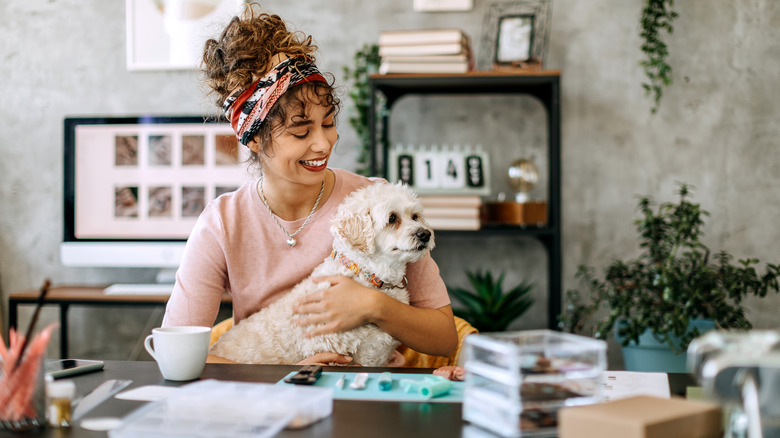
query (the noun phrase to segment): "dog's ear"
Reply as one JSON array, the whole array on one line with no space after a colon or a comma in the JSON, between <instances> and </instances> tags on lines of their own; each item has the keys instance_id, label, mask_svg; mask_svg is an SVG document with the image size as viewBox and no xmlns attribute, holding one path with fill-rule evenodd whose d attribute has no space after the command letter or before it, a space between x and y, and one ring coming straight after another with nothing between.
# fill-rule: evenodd
<instances>
[{"instance_id":1,"label":"dog's ear","mask_svg":"<svg viewBox=\"0 0 780 438\"><path fill-rule=\"evenodd\" d=\"M373 222L371 218L370 212L368 210L358 213L345 213L337 215L333 223L334 231L349 245L358 250L367 254L372 254L374 251L374 231Z\"/></svg>"}]
</instances>

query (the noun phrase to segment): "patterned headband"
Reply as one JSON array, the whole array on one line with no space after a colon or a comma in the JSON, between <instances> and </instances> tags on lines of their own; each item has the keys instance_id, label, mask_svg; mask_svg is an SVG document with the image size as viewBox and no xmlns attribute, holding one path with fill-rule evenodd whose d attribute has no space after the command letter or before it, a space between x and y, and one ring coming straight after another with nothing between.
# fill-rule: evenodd
<instances>
[{"instance_id":1,"label":"patterned headband","mask_svg":"<svg viewBox=\"0 0 780 438\"><path fill-rule=\"evenodd\" d=\"M305 82L327 82L314 63L303 57L287 58L272 68L270 72L246 89L234 92L226 99L223 105L223 110L232 126L240 143L246 146L256 135L259 131L270 110L282 94L286 92L289 88Z\"/></svg>"}]
</instances>

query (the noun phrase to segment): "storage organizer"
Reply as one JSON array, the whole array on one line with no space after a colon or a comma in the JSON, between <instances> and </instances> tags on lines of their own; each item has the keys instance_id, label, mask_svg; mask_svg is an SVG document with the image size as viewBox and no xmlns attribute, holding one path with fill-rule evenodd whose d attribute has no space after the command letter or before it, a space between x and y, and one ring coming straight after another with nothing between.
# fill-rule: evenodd
<instances>
[{"instance_id":1,"label":"storage organizer","mask_svg":"<svg viewBox=\"0 0 780 438\"><path fill-rule=\"evenodd\" d=\"M557 412L561 407L592 404L601 401L601 377L606 368L606 342L581 336L546 330L527 331L469 335L465 340L466 372L462 419L506 437L538 437L555 435L557 428Z\"/></svg>"}]
</instances>

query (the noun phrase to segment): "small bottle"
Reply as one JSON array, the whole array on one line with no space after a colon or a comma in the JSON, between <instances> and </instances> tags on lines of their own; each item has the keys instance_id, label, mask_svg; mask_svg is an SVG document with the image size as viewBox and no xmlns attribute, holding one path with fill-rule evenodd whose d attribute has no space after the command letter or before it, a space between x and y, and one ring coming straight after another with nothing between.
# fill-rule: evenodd
<instances>
[{"instance_id":1,"label":"small bottle","mask_svg":"<svg viewBox=\"0 0 780 438\"><path fill-rule=\"evenodd\" d=\"M47 394L47 413L49 425L55 428L60 428L69 427L71 422L72 404L76 390L74 382L69 380L51 381L47 382L46 390Z\"/></svg>"}]
</instances>

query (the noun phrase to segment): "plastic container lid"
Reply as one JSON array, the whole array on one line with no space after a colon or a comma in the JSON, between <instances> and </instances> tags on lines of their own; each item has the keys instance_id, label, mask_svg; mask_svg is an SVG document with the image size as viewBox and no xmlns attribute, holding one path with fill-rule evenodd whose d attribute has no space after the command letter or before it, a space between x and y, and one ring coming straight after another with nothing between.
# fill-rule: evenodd
<instances>
[{"instance_id":1,"label":"plastic container lid","mask_svg":"<svg viewBox=\"0 0 780 438\"><path fill-rule=\"evenodd\" d=\"M46 392L49 397L56 398L69 398L71 399L75 397L76 387L73 381L67 380L59 380L47 382L46 388Z\"/></svg>"},{"instance_id":2,"label":"plastic container lid","mask_svg":"<svg viewBox=\"0 0 780 438\"><path fill-rule=\"evenodd\" d=\"M331 415L333 404L333 390L329 388L289 386L257 383L205 380L183 386L166 399L146 405L130 414L121 426L108 432L111 438L152 437L200 437L229 436L235 438L267 438L276 435L281 429L302 427Z\"/></svg>"}]
</instances>

